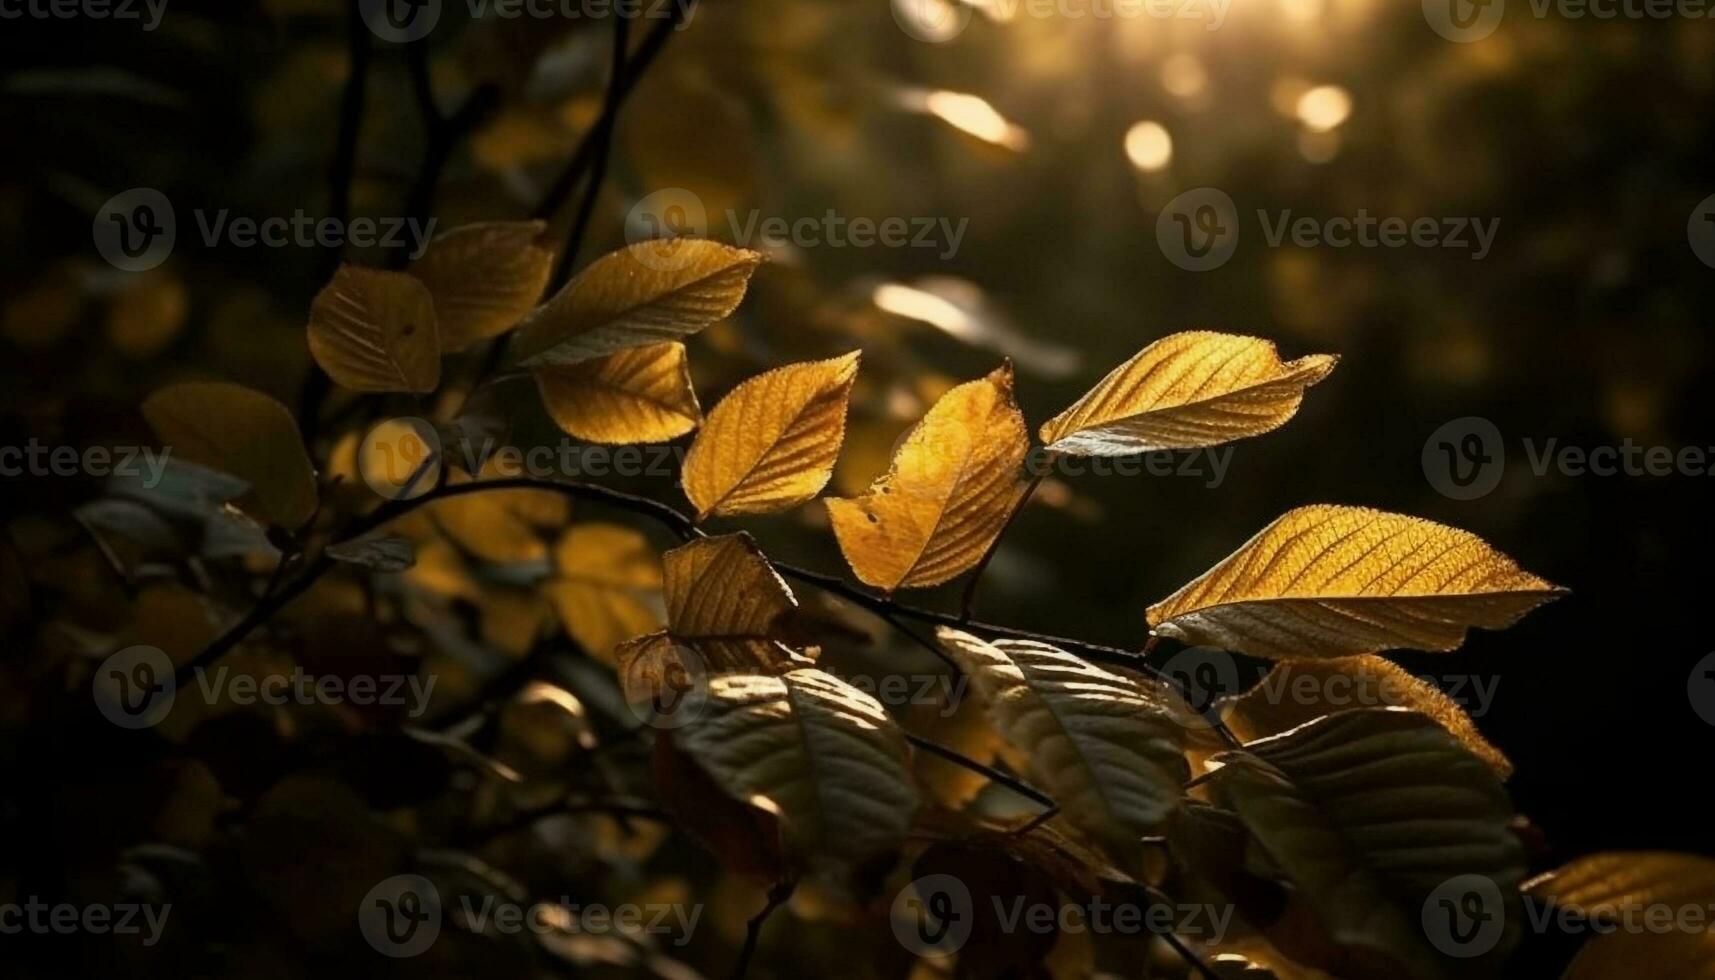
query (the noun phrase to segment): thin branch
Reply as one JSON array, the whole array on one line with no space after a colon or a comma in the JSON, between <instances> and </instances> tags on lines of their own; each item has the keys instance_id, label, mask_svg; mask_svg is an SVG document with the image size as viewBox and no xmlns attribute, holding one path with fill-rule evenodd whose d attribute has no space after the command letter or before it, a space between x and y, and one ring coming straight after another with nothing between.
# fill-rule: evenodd
<instances>
[{"instance_id":1,"label":"thin branch","mask_svg":"<svg viewBox=\"0 0 1715 980\"><path fill-rule=\"evenodd\" d=\"M597 147L593 166L582 201L551 279L551 289L567 280L588 230L607 171L618 114L624 97L622 86L627 67L630 19L615 13L613 42L607 91L602 112L592 136Z\"/></svg>"},{"instance_id":2,"label":"thin branch","mask_svg":"<svg viewBox=\"0 0 1715 980\"><path fill-rule=\"evenodd\" d=\"M997 769L979 762L941 744L914 734L906 733L907 740L913 745L948 762L982 775L1043 807L1057 811L1059 806L1053 799L1030 785Z\"/></svg>"},{"instance_id":3,"label":"thin branch","mask_svg":"<svg viewBox=\"0 0 1715 980\"><path fill-rule=\"evenodd\" d=\"M971 618L983 574L997 552L1006 533L1025 508L1048 473L1051 466L1045 467L1033 477L1022 495L1007 516L1006 520L977 565L970 574L962 597L960 619L968 622ZM1051 452L1047 457L1050 464L1054 456Z\"/></svg>"},{"instance_id":4,"label":"thin branch","mask_svg":"<svg viewBox=\"0 0 1715 980\"><path fill-rule=\"evenodd\" d=\"M610 124L608 110L604 108L603 114L584 136L565 166L552 182L532 214L536 219L551 220L593 162L601 148L597 138L602 127ZM676 3L670 5L668 16L651 31L625 65L625 72L613 90L610 102L615 113L676 30L680 16L688 16L694 3L682 5Z\"/></svg>"},{"instance_id":5,"label":"thin branch","mask_svg":"<svg viewBox=\"0 0 1715 980\"><path fill-rule=\"evenodd\" d=\"M732 975L734 980L743 980L759 943L761 929L773 912L789 899L796 887L796 881L788 880L776 884L769 890L766 904L747 924L746 938Z\"/></svg>"}]
</instances>

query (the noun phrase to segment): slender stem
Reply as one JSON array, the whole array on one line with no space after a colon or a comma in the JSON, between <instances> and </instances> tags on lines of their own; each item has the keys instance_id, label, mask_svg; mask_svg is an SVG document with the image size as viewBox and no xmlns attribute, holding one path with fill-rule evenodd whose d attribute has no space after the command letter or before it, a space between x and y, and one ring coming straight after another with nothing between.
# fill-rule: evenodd
<instances>
[{"instance_id":1,"label":"slender stem","mask_svg":"<svg viewBox=\"0 0 1715 980\"><path fill-rule=\"evenodd\" d=\"M603 109L591 137L596 145L594 161L584 195L551 280L555 287L567 280L588 230L601 191L612 150L613 135L624 94L622 86L627 70L627 58L629 43L629 18L617 14L613 15L614 24L613 47L610 57L609 81Z\"/></svg>"},{"instance_id":2,"label":"slender stem","mask_svg":"<svg viewBox=\"0 0 1715 980\"><path fill-rule=\"evenodd\" d=\"M944 760L982 775L1048 809L1057 810L1058 806L1053 799L1030 785L997 769L979 762L938 743L914 734L906 733L906 738L911 744Z\"/></svg>"},{"instance_id":3,"label":"slender stem","mask_svg":"<svg viewBox=\"0 0 1715 980\"><path fill-rule=\"evenodd\" d=\"M970 575L962 597L960 619L965 622L970 620L983 574L999 548L1006 533L1027 505L1048 473L1051 466L1044 466L1032 479L1010 512L1001 528ZM1046 460L1050 465L1055 454L1048 452Z\"/></svg>"},{"instance_id":4,"label":"slender stem","mask_svg":"<svg viewBox=\"0 0 1715 980\"><path fill-rule=\"evenodd\" d=\"M773 912L789 899L796 887L796 881L788 880L775 884L768 893L766 905L747 923L746 938L732 975L734 980L743 980L759 943L761 929Z\"/></svg>"},{"instance_id":5,"label":"slender stem","mask_svg":"<svg viewBox=\"0 0 1715 980\"><path fill-rule=\"evenodd\" d=\"M551 220L592 163L601 149L597 138L600 130L607 122L608 110L604 108L603 115L584 136L565 166L552 182L532 214L535 219ZM615 113L676 30L680 16L688 16L693 4L680 5L676 3L670 5L668 16L647 35L634 54L625 64L625 71L612 91L611 104Z\"/></svg>"},{"instance_id":6,"label":"slender stem","mask_svg":"<svg viewBox=\"0 0 1715 980\"><path fill-rule=\"evenodd\" d=\"M345 225L349 218L351 189L356 164L372 49L372 36L357 2L347 3L348 75L341 99L335 151L329 166L328 218ZM314 444L321 406L330 390L330 382L326 375L312 365L300 391L299 418L300 430L306 444ZM326 250L318 280L330 278L343 259L343 246L336 245Z\"/></svg>"}]
</instances>

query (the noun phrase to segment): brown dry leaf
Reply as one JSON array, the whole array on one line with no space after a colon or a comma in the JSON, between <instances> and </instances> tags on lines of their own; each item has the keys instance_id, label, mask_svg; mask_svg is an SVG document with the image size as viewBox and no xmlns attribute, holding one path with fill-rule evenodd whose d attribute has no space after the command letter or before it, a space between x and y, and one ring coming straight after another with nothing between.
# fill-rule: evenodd
<instances>
[{"instance_id":1,"label":"brown dry leaf","mask_svg":"<svg viewBox=\"0 0 1715 980\"><path fill-rule=\"evenodd\" d=\"M1620 976L1640 980L1711 980L1715 977L1715 934L1708 931L1703 913L1715 903L1715 860L1696 855L1664 852L1606 852L1586 856L1524 884L1526 894L1610 923L1626 910L1645 910L1656 907L1672 910L1676 924L1685 908L1697 910L1696 928L1671 928L1664 931L1625 929L1594 937L1578 952L1563 980L1600 980Z\"/></svg>"},{"instance_id":2,"label":"brown dry leaf","mask_svg":"<svg viewBox=\"0 0 1715 980\"><path fill-rule=\"evenodd\" d=\"M433 300L427 286L410 274L343 265L313 301L308 328L308 346L317 364L340 385L357 391L430 393L439 385L441 348Z\"/></svg>"},{"instance_id":3,"label":"brown dry leaf","mask_svg":"<svg viewBox=\"0 0 1715 980\"><path fill-rule=\"evenodd\" d=\"M730 315L744 297L749 280L762 259L761 254L702 239L683 238L665 250L658 242L642 242L598 258L546 303L527 316L514 337L518 365L528 367L576 363L630 348L683 339Z\"/></svg>"},{"instance_id":4,"label":"brown dry leaf","mask_svg":"<svg viewBox=\"0 0 1715 980\"><path fill-rule=\"evenodd\" d=\"M1169 711L1167 692L1158 685L1109 672L1057 648L1041 643L1011 640L989 642L947 627L937 629L937 640L972 680L998 731L1009 743L1027 753L1032 781L1059 801L1071 823L1103 844L1127 866L1140 836L1158 832L1181 798L1189 772L1180 750L1184 729Z\"/></svg>"},{"instance_id":5,"label":"brown dry leaf","mask_svg":"<svg viewBox=\"0 0 1715 980\"><path fill-rule=\"evenodd\" d=\"M663 555L667 629L623 644L616 652L624 675L631 676L636 665L684 657L669 648L689 648L703 661L696 666L707 673L757 672L774 673L809 665L813 660L782 645L783 621L798 605L790 590L747 534L696 539Z\"/></svg>"},{"instance_id":6,"label":"brown dry leaf","mask_svg":"<svg viewBox=\"0 0 1715 980\"><path fill-rule=\"evenodd\" d=\"M533 309L548 284L555 253L542 242L548 226L542 221L480 223L463 226L435 238L409 271L426 285L432 297L443 350L449 353L463 351L487 339L506 333Z\"/></svg>"},{"instance_id":7,"label":"brown dry leaf","mask_svg":"<svg viewBox=\"0 0 1715 980\"><path fill-rule=\"evenodd\" d=\"M617 666L613 648L625 641L660 628L664 619L658 607L662 583L661 561L642 534L624 526L590 522L569 527L554 548L556 575L542 586L568 634L592 656Z\"/></svg>"},{"instance_id":8,"label":"brown dry leaf","mask_svg":"<svg viewBox=\"0 0 1715 980\"><path fill-rule=\"evenodd\" d=\"M717 405L690 448L683 467L682 482L687 496L697 509L699 521L714 515L725 516L783 511L812 499L827 485L842 444L849 396L857 374L860 351L831 359L790 365L763 373L740 384Z\"/></svg>"},{"instance_id":9,"label":"brown dry leaf","mask_svg":"<svg viewBox=\"0 0 1715 980\"><path fill-rule=\"evenodd\" d=\"M1322 716L1362 707L1403 707L1429 716L1455 736L1467 749L1490 764L1504 781L1512 774L1512 764L1500 750L1486 740L1462 707L1438 688L1422 680L1387 659L1370 653L1355 656L1277 664L1256 686L1241 696L1223 699L1216 704L1228 729L1243 742L1279 734Z\"/></svg>"},{"instance_id":10,"label":"brown dry leaf","mask_svg":"<svg viewBox=\"0 0 1715 980\"><path fill-rule=\"evenodd\" d=\"M1266 433L1285 424L1296 414L1306 389L1329 376L1339 359L1331 355L1311 355L1283 364L1272 342L1252 337L1198 331L1175 334L1153 343L1113 371L1071 407L1042 426L1040 436L1050 451L1089 456L1122 456L1161 450L1202 448Z\"/></svg>"},{"instance_id":11,"label":"brown dry leaf","mask_svg":"<svg viewBox=\"0 0 1715 980\"><path fill-rule=\"evenodd\" d=\"M287 408L269 396L240 385L221 382L194 382L175 385L155 392L142 405L143 414L164 445L176 458L214 468L248 482L252 489L240 501L241 506L282 527L297 528L315 512L318 496L314 468L301 440L296 422Z\"/></svg>"},{"instance_id":12,"label":"brown dry leaf","mask_svg":"<svg viewBox=\"0 0 1715 980\"><path fill-rule=\"evenodd\" d=\"M1357 507L1315 505L1289 511L1212 569L1147 611L1156 633L1189 643L1204 644L1280 660L1332 657L1386 649L1453 650L1461 644L1469 627L1501 629L1566 591L1530 573L1473 534L1422 519Z\"/></svg>"},{"instance_id":13,"label":"brown dry leaf","mask_svg":"<svg viewBox=\"0 0 1715 980\"><path fill-rule=\"evenodd\" d=\"M533 372L547 412L562 430L577 438L597 443L618 444L667 442L696 428L703 418L691 381L685 346L677 341L624 350L605 357L570 365L546 367Z\"/></svg>"},{"instance_id":14,"label":"brown dry leaf","mask_svg":"<svg viewBox=\"0 0 1715 980\"><path fill-rule=\"evenodd\" d=\"M830 498L826 502L842 552L860 580L885 591L942 584L975 566L1001 531L1024 490L1018 476L1030 446L1024 420L1014 401L1012 368L1008 363L984 378L959 385L942 397L906 436L888 471L857 499Z\"/></svg>"},{"instance_id":15,"label":"brown dry leaf","mask_svg":"<svg viewBox=\"0 0 1715 980\"><path fill-rule=\"evenodd\" d=\"M1517 889L1525 873L1525 852L1511 829L1512 809L1503 787L1488 767L1431 718L1398 708L1368 708L1336 714L1215 757L1212 781L1218 800L1232 809L1281 874L1292 883L1332 945L1371 964L1388 963L1390 968L1371 972L1426 978L1494 976L1524 931ZM1492 946L1470 948L1482 956L1458 960L1442 956L1432 942L1425 911L1446 881L1463 876L1487 878L1494 890L1488 914L1497 929Z\"/></svg>"},{"instance_id":16,"label":"brown dry leaf","mask_svg":"<svg viewBox=\"0 0 1715 980\"><path fill-rule=\"evenodd\" d=\"M732 798L776 816L782 823L787 851L814 871L838 871L898 851L919 803L909 771L910 750L902 733L877 701L834 676L809 667L775 676L731 675L710 679L706 704L695 722L673 734L673 745L687 754Z\"/></svg>"}]
</instances>

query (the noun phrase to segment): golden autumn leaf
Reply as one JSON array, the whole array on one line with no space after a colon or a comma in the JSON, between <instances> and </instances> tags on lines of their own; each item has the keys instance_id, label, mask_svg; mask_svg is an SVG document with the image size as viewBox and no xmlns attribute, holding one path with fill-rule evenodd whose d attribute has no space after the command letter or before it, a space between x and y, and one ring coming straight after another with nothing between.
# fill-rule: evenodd
<instances>
[{"instance_id":1,"label":"golden autumn leaf","mask_svg":"<svg viewBox=\"0 0 1715 980\"><path fill-rule=\"evenodd\" d=\"M484 561L501 564L541 561L548 557L548 547L544 540L545 533L560 528L569 517L570 507L566 497L552 491L523 488L468 493L436 501L426 508L435 525L461 548ZM475 481L513 476L490 462ZM471 478L454 473L449 479L449 484L462 485L472 482Z\"/></svg>"},{"instance_id":2,"label":"golden autumn leaf","mask_svg":"<svg viewBox=\"0 0 1715 980\"><path fill-rule=\"evenodd\" d=\"M1666 852L1605 852L1586 856L1523 884L1526 894L1596 920L1595 930L1615 930L1592 938L1578 953L1562 980L1599 980L1619 976L1640 980L1710 980L1715 977L1715 934L1709 931L1705 913L1715 904L1715 861L1703 856ZM1670 910L1675 926L1682 922L1683 910L1696 911L1693 928L1649 929L1649 917L1653 908ZM1617 928L1628 913L1634 928Z\"/></svg>"},{"instance_id":3,"label":"golden autumn leaf","mask_svg":"<svg viewBox=\"0 0 1715 980\"><path fill-rule=\"evenodd\" d=\"M1041 427L1040 435L1049 450L1076 455L1121 456L1161 450L1202 448L1266 433L1287 423L1297 411L1306 389L1329 376L1339 359L1331 355L1313 355L1282 363L1272 342L1252 337L1197 331L1171 335L1153 343L1109 374L1076 403Z\"/></svg>"},{"instance_id":4,"label":"golden autumn leaf","mask_svg":"<svg viewBox=\"0 0 1715 980\"><path fill-rule=\"evenodd\" d=\"M1023 490L1019 475L1030 446L1024 421L1013 398L1013 374L1009 363L981 379L948 390L905 437L886 474L873 483L866 494L855 499L831 498L826 501L840 549L860 580L883 590L939 585L975 566L1003 529Z\"/></svg>"},{"instance_id":5,"label":"golden autumn leaf","mask_svg":"<svg viewBox=\"0 0 1715 980\"><path fill-rule=\"evenodd\" d=\"M1468 627L1504 628L1565 590L1523 570L1474 534L1421 519L1357 507L1314 505L1289 511L1212 569L1147 611L1156 633L1191 643L1206 644L1280 660L1331 657L1388 649L1453 650L1463 642Z\"/></svg>"},{"instance_id":6,"label":"golden autumn leaf","mask_svg":"<svg viewBox=\"0 0 1715 980\"><path fill-rule=\"evenodd\" d=\"M1032 780L1062 804L1068 820L1120 856L1134 850L1140 836L1158 832L1182 795L1190 771L1181 753L1183 730L1169 710L1169 690L1105 670L1048 644L1016 640L988 641L942 626L936 638L972 680L1002 737L1027 755Z\"/></svg>"},{"instance_id":7,"label":"golden autumn leaf","mask_svg":"<svg viewBox=\"0 0 1715 980\"><path fill-rule=\"evenodd\" d=\"M743 299L750 277L762 260L761 254L702 239L679 239L669 261L663 261L653 242L642 242L598 258L547 302L527 316L515 335L515 352L520 367L578 363L629 348L682 339L730 315Z\"/></svg>"},{"instance_id":8,"label":"golden autumn leaf","mask_svg":"<svg viewBox=\"0 0 1715 980\"><path fill-rule=\"evenodd\" d=\"M682 474L683 487L701 520L709 516L766 513L789 509L814 498L828 483L842 443L849 396L857 374L860 351L831 359L790 365L763 373L740 384L713 409L686 456Z\"/></svg>"},{"instance_id":9,"label":"golden autumn leaf","mask_svg":"<svg viewBox=\"0 0 1715 980\"><path fill-rule=\"evenodd\" d=\"M688 647L700 658L699 669L712 674L740 672L773 673L809 665L812 660L785 647L780 640L782 619L798 607L791 591L748 535L739 534L695 539L663 554L667 630L624 643L616 652L623 674L631 675L636 664L670 659L669 647Z\"/></svg>"},{"instance_id":10,"label":"golden autumn leaf","mask_svg":"<svg viewBox=\"0 0 1715 980\"><path fill-rule=\"evenodd\" d=\"M708 682L708 696L697 720L673 734L673 745L690 756L731 797L779 818L788 853L813 872L840 871L895 853L902 844L919 802L909 772L910 750L903 735L877 700L835 677L810 667L772 676L741 674L715 677Z\"/></svg>"},{"instance_id":11,"label":"golden autumn leaf","mask_svg":"<svg viewBox=\"0 0 1715 980\"><path fill-rule=\"evenodd\" d=\"M225 382L196 382L174 385L156 392L142 403L142 413L164 445L177 459L214 468L246 481L252 489L239 501L241 506L282 527L297 528L315 512L318 498L315 471L290 411L273 398L249 388Z\"/></svg>"},{"instance_id":12,"label":"golden autumn leaf","mask_svg":"<svg viewBox=\"0 0 1715 980\"><path fill-rule=\"evenodd\" d=\"M481 341L506 333L533 309L546 287L553 268L554 251L542 243L548 226L542 221L480 223L462 226L435 238L409 271L425 284L432 296L443 350L449 353L464 351Z\"/></svg>"},{"instance_id":13,"label":"golden autumn leaf","mask_svg":"<svg viewBox=\"0 0 1715 980\"><path fill-rule=\"evenodd\" d=\"M542 586L568 634L593 657L615 664L614 648L622 642L660 628L664 619L659 608L662 583L661 562L643 534L624 526L592 522L569 527L554 548L555 575Z\"/></svg>"},{"instance_id":14,"label":"golden autumn leaf","mask_svg":"<svg viewBox=\"0 0 1715 980\"><path fill-rule=\"evenodd\" d=\"M598 359L539 369L533 372L547 412L564 432L580 439L605 444L651 443L669 441L698 427L702 417L690 376L684 344L672 342L624 350Z\"/></svg>"},{"instance_id":15,"label":"golden autumn leaf","mask_svg":"<svg viewBox=\"0 0 1715 980\"><path fill-rule=\"evenodd\" d=\"M1494 976L1523 931L1518 888L1525 874L1524 850L1511 830L1512 806L1492 770L1431 718L1399 708L1368 708L1332 715L1212 758L1216 797L1232 809L1278 870L1315 912L1316 922L1335 946L1356 954L1378 974L1398 972L1421 978ZM1485 879L1493 885L1493 943L1468 960L1443 956L1426 931L1426 910L1446 881L1467 876Z\"/></svg>"},{"instance_id":16,"label":"golden autumn leaf","mask_svg":"<svg viewBox=\"0 0 1715 980\"><path fill-rule=\"evenodd\" d=\"M1346 657L1278 663L1257 685L1242 695L1222 699L1215 705L1229 731L1243 741L1276 735L1329 714L1364 707L1402 707L1430 717L1456 737L1466 748L1489 764L1503 780L1511 776L1512 765L1503 753L1484 738L1464 709L1443 691L1384 658L1370 653Z\"/></svg>"},{"instance_id":17,"label":"golden autumn leaf","mask_svg":"<svg viewBox=\"0 0 1715 980\"><path fill-rule=\"evenodd\" d=\"M439 386L441 348L434 305L428 287L410 274L343 265L313 301L308 328L308 346L317 364L340 385L358 391L427 393Z\"/></svg>"}]
</instances>

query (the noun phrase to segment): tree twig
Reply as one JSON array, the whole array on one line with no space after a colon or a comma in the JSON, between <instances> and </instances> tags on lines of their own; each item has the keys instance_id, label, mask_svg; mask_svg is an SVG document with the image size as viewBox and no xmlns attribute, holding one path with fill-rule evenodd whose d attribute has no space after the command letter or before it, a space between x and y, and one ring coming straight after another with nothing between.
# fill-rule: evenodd
<instances>
[{"instance_id":1,"label":"tree twig","mask_svg":"<svg viewBox=\"0 0 1715 980\"><path fill-rule=\"evenodd\" d=\"M971 572L962 596L960 619L968 622L971 618L983 575L998 550L1005 535L1012 525L1023 511L1048 473L1050 467L1045 466L1029 483L979 562ZM1050 452L1047 457L1050 465L1054 456Z\"/></svg>"},{"instance_id":2,"label":"tree twig","mask_svg":"<svg viewBox=\"0 0 1715 980\"><path fill-rule=\"evenodd\" d=\"M766 904L747 924L746 938L732 976L734 980L741 980L745 977L759 942L761 929L773 912L789 899L796 887L796 881L789 879L778 883L769 890Z\"/></svg>"},{"instance_id":3,"label":"tree twig","mask_svg":"<svg viewBox=\"0 0 1715 980\"><path fill-rule=\"evenodd\" d=\"M627 72L627 59L629 43L629 18L613 14L614 30L608 85L602 113L591 136L596 146L594 160L583 198L550 281L552 289L568 280L593 216L611 155L613 137L619 111L624 98L623 79Z\"/></svg>"},{"instance_id":4,"label":"tree twig","mask_svg":"<svg viewBox=\"0 0 1715 980\"><path fill-rule=\"evenodd\" d=\"M1050 797L1026 783L995 768L979 762L938 743L914 734L906 733L907 740L913 745L948 762L977 773L1050 810L1058 810L1058 804Z\"/></svg>"}]
</instances>

